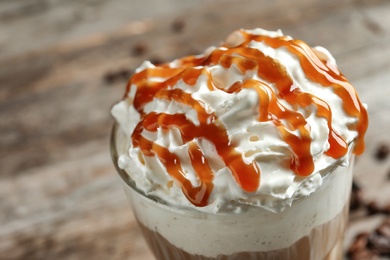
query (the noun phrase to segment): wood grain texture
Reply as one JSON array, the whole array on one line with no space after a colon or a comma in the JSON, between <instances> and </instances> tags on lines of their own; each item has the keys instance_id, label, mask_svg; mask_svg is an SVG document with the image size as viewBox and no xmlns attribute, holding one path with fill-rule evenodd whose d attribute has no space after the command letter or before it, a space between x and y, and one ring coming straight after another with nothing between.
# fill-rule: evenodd
<instances>
[{"instance_id":1,"label":"wood grain texture","mask_svg":"<svg viewBox=\"0 0 390 260\"><path fill-rule=\"evenodd\" d=\"M236 1L170 1L166 6L157 1L132 1L131 7L126 0L107 1L103 0L66 1L44 0L18 1L2 0L0 7L0 259L152 259L138 229L111 162L108 146L109 133L113 122L109 112L111 107L123 95L126 76L145 59L166 61L184 55L198 53L210 45L216 45L232 31L241 28L263 27L271 30L281 28L286 33L305 40L312 45L321 45L329 49L337 59L339 67L356 87L362 99L369 107L370 125L367 135L367 151L357 161L355 175L365 190L365 201L378 200L382 203L389 203L390 190L386 175L390 169L390 160L379 162L373 158L378 145L384 142L390 143L389 133L390 127L389 104L390 88L390 5L389 1L339 0L322 1L316 0L281 1L254 0ZM377 217L368 221L357 218L352 221L346 237L347 245L357 232L371 228ZM181 26L181 32L174 28L175 23ZM143 46L143 51L134 51L138 46Z\"/></svg>"}]
</instances>

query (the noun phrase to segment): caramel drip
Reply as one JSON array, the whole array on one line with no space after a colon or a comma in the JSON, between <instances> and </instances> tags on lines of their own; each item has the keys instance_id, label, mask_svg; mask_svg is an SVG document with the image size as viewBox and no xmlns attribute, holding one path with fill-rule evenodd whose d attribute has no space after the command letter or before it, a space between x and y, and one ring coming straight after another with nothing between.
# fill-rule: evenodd
<instances>
[{"instance_id":1,"label":"caramel drip","mask_svg":"<svg viewBox=\"0 0 390 260\"><path fill-rule=\"evenodd\" d=\"M311 139L309 130L306 121L300 113L289 109L284 106L278 101L272 88L263 82L256 80L250 79L240 83L236 83L230 91L234 92L238 92L242 89L255 89L258 95L260 104L259 109L259 116L258 120L261 122L272 120L277 127L284 140L288 143L294 152L294 154L290 161L290 168L297 174L303 176L308 176L314 171L314 163L310 151ZM291 132L298 129L300 136L295 135ZM285 125L282 120L284 120L290 124Z\"/></svg>"},{"instance_id":2,"label":"caramel drip","mask_svg":"<svg viewBox=\"0 0 390 260\"><path fill-rule=\"evenodd\" d=\"M356 129L358 133L358 136L354 150L355 154L361 154L364 150L364 136L368 126L368 114L357 95L356 91L353 87L341 73L334 68L328 67L324 61L319 58L313 50L305 42L298 40L287 39L284 37L273 38L266 36L252 35L242 32L246 39L244 45L253 40L258 41L262 41L273 48L279 48L284 47L299 58L302 67L307 77L311 80L320 84L325 87L333 87L334 91L343 101L343 107L348 115L358 118ZM329 138L330 148L326 154L332 157L337 158L346 153L347 145L341 136L338 135L335 131L331 131ZM337 146L345 147L346 148L336 149ZM328 125L330 125L330 121L328 118Z\"/></svg>"},{"instance_id":3,"label":"caramel drip","mask_svg":"<svg viewBox=\"0 0 390 260\"><path fill-rule=\"evenodd\" d=\"M257 163L244 163L242 155L231 142L225 128L214 113L207 112L204 105L193 98L191 94L174 87L180 80L189 86L195 86L201 74L207 79L207 86L211 91L218 89L231 93L237 93L244 89L254 89L259 97L258 120L261 122L272 121L283 139L291 148L290 168L298 175L307 176L314 171L314 162L310 150L311 143L310 126L302 114L286 107L278 100L283 99L294 108L308 109L315 110L316 116L327 119L329 131L328 140L331 148L325 154L337 159L345 155L348 150L348 146L343 138L332 128L332 112L327 103L318 97L309 93L302 92L293 82L285 67L276 60L265 55L259 50L247 47L250 41L262 41L274 48L284 47L293 54L297 56L306 75L309 79L324 86L332 86L335 92L344 102L343 109L350 115L358 118L356 129L359 134L354 153L361 153L364 148L363 136L367 128L367 113L353 88L338 70L328 67L315 53L312 49L302 42L281 37L277 38L249 34L242 30L245 42L234 48L219 48L214 50L207 56L189 56L175 61L175 67L165 64L136 73L128 84L126 96L132 86L137 88L133 104L134 108L141 114L141 120L132 134L133 145L140 148L144 156L157 156L168 172L181 186L183 192L190 202L197 206L205 206L210 203L209 199L213 188L214 172L200 146L201 140L206 140L213 144L218 154L228 168L238 184L245 192L255 192L260 184L260 173ZM159 130L168 131L172 128L178 129L184 144L188 144L188 154L193 169L198 178L199 185L193 185L188 179L178 156L154 142L143 137L143 131L155 132ZM234 64L243 75L252 70L264 81L249 79L237 82L231 86L217 86L213 81L211 73L206 66L218 64L227 69ZM144 113L144 107L155 98L180 103L191 108L197 112L199 124L192 123L184 114ZM273 84L277 91L275 92L273 88L265 82Z\"/></svg>"},{"instance_id":4,"label":"caramel drip","mask_svg":"<svg viewBox=\"0 0 390 260\"><path fill-rule=\"evenodd\" d=\"M309 93L304 93L294 86L291 78L288 74L284 66L270 57L266 56L259 50L245 47L238 47L227 50L226 55L231 55L237 53L249 60L254 60L258 64L257 69L258 76L269 82L273 82L278 90L278 97L283 99L292 105L298 105L304 108L314 104L317 110L316 115L327 119L329 130L328 140L330 144L330 148L326 154L334 158L339 158L347 153L348 147L343 138L336 133L331 124L332 118L332 114L328 105L320 99ZM311 141L310 134L310 129L305 129L306 121L300 117L297 122L294 117L290 117L289 122L297 126L292 130L300 130L301 138L292 135L287 138L286 132L282 130L281 134L286 138L284 140L288 143L294 152L291 165L300 166L291 168L296 174L305 176L311 173L314 168L314 165L310 150L310 145ZM221 65L227 68L232 65L228 63L221 57ZM244 66L235 64L240 68Z\"/></svg>"},{"instance_id":5,"label":"caramel drip","mask_svg":"<svg viewBox=\"0 0 390 260\"><path fill-rule=\"evenodd\" d=\"M256 163L246 164L243 160L242 156L231 143L228 137L226 130L216 121L212 123L202 123L198 126L186 118L185 114L177 114L173 115L162 113L155 113L153 112L146 115L134 130L132 137L133 145L141 148L142 153L147 156L157 155L159 159L164 165L170 175L180 183L184 193L191 202L197 206L204 206L206 205L213 186L209 182L213 174L207 160L203 160L204 156L197 146L191 144L197 140L205 139L214 144L218 154L232 173L237 183L247 192L253 192L257 190L260 180L260 173ZM142 133L144 129L151 132L156 132L159 128L166 130L172 128L176 128L180 130L181 136L184 143L190 143L189 148L189 154L191 159L192 165L197 165L194 169L199 178L201 185L195 188L186 178L178 157L167 149L143 137ZM204 164L203 166L197 164Z\"/></svg>"},{"instance_id":6,"label":"caramel drip","mask_svg":"<svg viewBox=\"0 0 390 260\"><path fill-rule=\"evenodd\" d=\"M160 67L154 68L148 68L138 73L135 73L131 78L127 86L125 97L130 90L132 84L137 84L137 91L136 95L134 99L133 105L137 111L139 111L142 115L143 108L146 104L152 101L155 95L160 89L165 87L166 83L162 82L151 81L150 78L154 77L159 78L170 78L182 72L182 69L176 69Z\"/></svg>"},{"instance_id":7,"label":"caramel drip","mask_svg":"<svg viewBox=\"0 0 390 260\"><path fill-rule=\"evenodd\" d=\"M180 79L189 85L195 84L198 77L203 73L211 77L202 69L189 68L163 82L146 85L137 86L138 88L134 103L140 105L134 107L143 113L142 109L145 103L149 102L151 95L155 98L164 99L170 101L174 100L190 107L197 111L199 122L200 124L197 126L182 114L171 115L163 113L151 113L144 115L142 120L135 129L132 136L133 144L136 147L140 147L142 152L146 156L152 156L156 155L166 168L168 172L181 186L183 192L190 202L197 206L204 206L208 204L208 200L213 188L212 181L214 174L206 158L196 143L196 140L206 139L214 145L219 155L230 170L236 181L245 191L250 192L256 191L260 182L260 173L258 167L255 163L247 164L243 161L242 155L235 148L231 143L225 128L221 124L216 121L216 116L212 113L207 113L203 106L189 94L180 89L167 89L171 86L175 85ZM201 185L194 187L186 177L178 157L167 149L143 137L142 135L143 129L155 133L159 128L166 130L174 127L180 130L183 143L189 143L189 148L188 152L192 165ZM139 84L136 80L132 79L134 84ZM142 78L140 82L143 83Z\"/></svg>"},{"instance_id":8,"label":"caramel drip","mask_svg":"<svg viewBox=\"0 0 390 260\"><path fill-rule=\"evenodd\" d=\"M164 99L169 101L174 100L181 103L191 107L197 111L198 119L202 125L203 124L215 121L216 117L214 114L210 114L206 112L201 104L197 101L192 98L191 94L187 93L180 89L173 89L171 90L163 89L156 93L156 98Z\"/></svg>"}]
</instances>

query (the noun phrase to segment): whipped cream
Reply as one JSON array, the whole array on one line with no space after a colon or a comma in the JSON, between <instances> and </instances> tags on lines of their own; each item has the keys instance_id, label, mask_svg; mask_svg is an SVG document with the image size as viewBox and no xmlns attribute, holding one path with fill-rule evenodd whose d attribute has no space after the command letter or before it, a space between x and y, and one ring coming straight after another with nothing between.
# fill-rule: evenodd
<instances>
[{"instance_id":1,"label":"whipped cream","mask_svg":"<svg viewBox=\"0 0 390 260\"><path fill-rule=\"evenodd\" d=\"M367 113L353 88L338 70L335 60L327 50L321 47L311 48L304 43L283 35L281 31L271 32L260 29L235 31L221 46L208 48L203 55L185 57L157 67L147 60L139 67L129 81L125 98L111 109L123 134L118 165L127 172L140 191L177 207L187 207L210 213L225 212L241 212L249 206L258 206L274 212L281 212L296 200L308 196L321 187L324 178L337 166L347 166L352 153L361 153L364 148L363 137L367 127Z\"/></svg>"}]
</instances>

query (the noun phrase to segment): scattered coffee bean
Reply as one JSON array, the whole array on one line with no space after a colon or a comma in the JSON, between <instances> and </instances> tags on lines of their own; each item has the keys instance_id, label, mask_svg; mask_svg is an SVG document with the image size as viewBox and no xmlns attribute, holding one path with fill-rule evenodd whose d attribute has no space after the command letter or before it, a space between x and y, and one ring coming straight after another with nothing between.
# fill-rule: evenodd
<instances>
[{"instance_id":1,"label":"scattered coffee bean","mask_svg":"<svg viewBox=\"0 0 390 260\"><path fill-rule=\"evenodd\" d=\"M358 234L346 252L346 259L353 260L363 260L390 259L390 204L385 205L379 204L376 200L369 203L364 202L362 196L364 191L354 179L352 185L352 189L350 207L351 210L361 208L365 209L366 214L362 217L367 217L373 215L387 215L386 219L371 232ZM384 155L386 148L381 147L378 151L377 155L381 153ZM381 155L376 157L379 158L386 158ZM390 171L389 173L389 180L390 178Z\"/></svg>"},{"instance_id":2,"label":"scattered coffee bean","mask_svg":"<svg viewBox=\"0 0 390 260\"><path fill-rule=\"evenodd\" d=\"M367 233L359 233L355 238L355 239L349 248L347 252L347 255L350 257L360 252L365 250L366 248L367 247L369 234Z\"/></svg>"},{"instance_id":3,"label":"scattered coffee bean","mask_svg":"<svg viewBox=\"0 0 390 260\"><path fill-rule=\"evenodd\" d=\"M148 49L147 45L144 43L138 43L134 45L131 52L133 56L140 56L146 53Z\"/></svg>"},{"instance_id":4,"label":"scattered coffee bean","mask_svg":"<svg viewBox=\"0 0 390 260\"><path fill-rule=\"evenodd\" d=\"M385 256L390 256L390 237L387 237L381 234L376 230L377 231L372 232L369 237L368 240L367 246L371 251L375 252L380 255Z\"/></svg>"},{"instance_id":5,"label":"scattered coffee bean","mask_svg":"<svg viewBox=\"0 0 390 260\"><path fill-rule=\"evenodd\" d=\"M174 20L171 26L172 31L176 33L180 33L184 30L185 26L185 23L183 19L178 19Z\"/></svg>"},{"instance_id":6,"label":"scattered coffee bean","mask_svg":"<svg viewBox=\"0 0 390 260\"><path fill-rule=\"evenodd\" d=\"M347 257L352 260L355 259L357 260L362 259L383 259L383 257L390 257L390 218L386 218L372 233L359 233L355 238L353 242L349 248L347 252Z\"/></svg>"},{"instance_id":7,"label":"scattered coffee bean","mask_svg":"<svg viewBox=\"0 0 390 260\"><path fill-rule=\"evenodd\" d=\"M367 211L368 215L372 215L377 214L382 212L382 210L379 206L375 201L368 203L366 206Z\"/></svg>"},{"instance_id":8,"label":"scattered coffee bean","mask_svg":"<svg viewBox=\"0 0 390 260\"><path fill-rule=\"evenodd\" d=\"M376 254L375 255L372 251L365 249L362 250L357 252L349 256L349 259L352 260L374 260L379 259Z\"/></svg>"},{"instance_id":9,"label":"scattered coffee bean","mask_svg":"<svg viewBox=\"0 0 390 260\"><path fill-rule=\"evenodd\" d=\"M355 180L353 180L352 185L352 191L361 191L361 189L360 184L359 186Z\"/></svg>"},{"instance_id":10,"label":"scattered coffee bean","mask_svg":"<svg viewBox=\"0 0 390 260\"><path fill-rule=\"evenodd\" d=\"M390 239L390 218L387 218L376 230L377 233L387 238L388 239Z\"/></svg>"},{"instance_id":11,"label":"scattered coffee bean","mask_svg":"<svg viewBox=\"0 0 390 260\"><path fill-rule=\"evenodd\" d=\"M390 215L390 204L386 205L384 208L383 206L382 213L383 213L387 215Z\"/></svg>"},{"instance_id":12,"label":"scattered coffee bean","mask_svg":"<svg viewBox=\"0 0 390 260\"><path fill-rule=\"evenodd\" d=\"M381 144L377 149L375 156L377 160L381 161L386 159L387 158L389 153L390 153L390 149L388 145L384 144Z\"/></svg>"},{"instance_id":13,"label":"scattered coffee bean","mask_svg":"<svg viewBox=\"0 0 390 260\"><path fill-rule=\"evenodd\" d=\"M379 206L376 202L372 202L368 204L367 203L366 207L368 215L381 214L390 215L390 204L383 206Z\"/></svg>"},{"instance_id":14,"label":"scattered coffee bean","mask_svg":"<svg viewBox=\"0 0 390 260\"><path fill-rule=\"evenodd\" d=\"M350 201L350 210L356 210L362 207L364 203L363 204L362 192L360 187L354 180L352 184L352 189Z\"/></svg>"},{"instance_id":15,"label":"scattered coffee bean","mask_svg":"<svg viewBox=\"0 0 390 260\"><path fill-rule=\"evenodd\" d=\"M108 72L104 75L104 81L108 83L113 83L120 80L127 80L131 74L132 72L133 71L126 69L120 69L120 70Z\"/></svg>"}]
</instances>

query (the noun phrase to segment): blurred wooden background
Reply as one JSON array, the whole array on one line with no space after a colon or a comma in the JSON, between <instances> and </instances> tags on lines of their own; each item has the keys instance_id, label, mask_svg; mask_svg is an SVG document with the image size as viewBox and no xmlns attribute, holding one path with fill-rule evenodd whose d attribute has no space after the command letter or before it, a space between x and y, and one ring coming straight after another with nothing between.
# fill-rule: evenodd
<instances>
[{"instance_id":1,"label":"blurred wooden background","mask_svg":"<svg viewBox=\"0 0 390 260\"><path fill-rule=\"evenodd\" d=\"M333 53L341 70L357 88L362 100L368 104L371 121L367 137L367 151L357 162L355 173L356 179L364 191L364 202L377 201L381 206L390 203L390 160L378 160L375 156L380 145L390 143L390 1L382 0L273 0L216 0L212 1L168 0L76 0L0 0L0 259L153 259L138 230L109 156L108 138L113 121L110 115L110 107L121 98L128 75L144 60L167 61L180 56L199 53L209 45L216 45L232 31L241 28L282 29L284 33L304 40L313 45L322 45ZM346 238L346 247L358 232L371 229L385 216L381 214L363 218L356 214L351 216L351 223Z\"/></svg>"}]
</instances>

